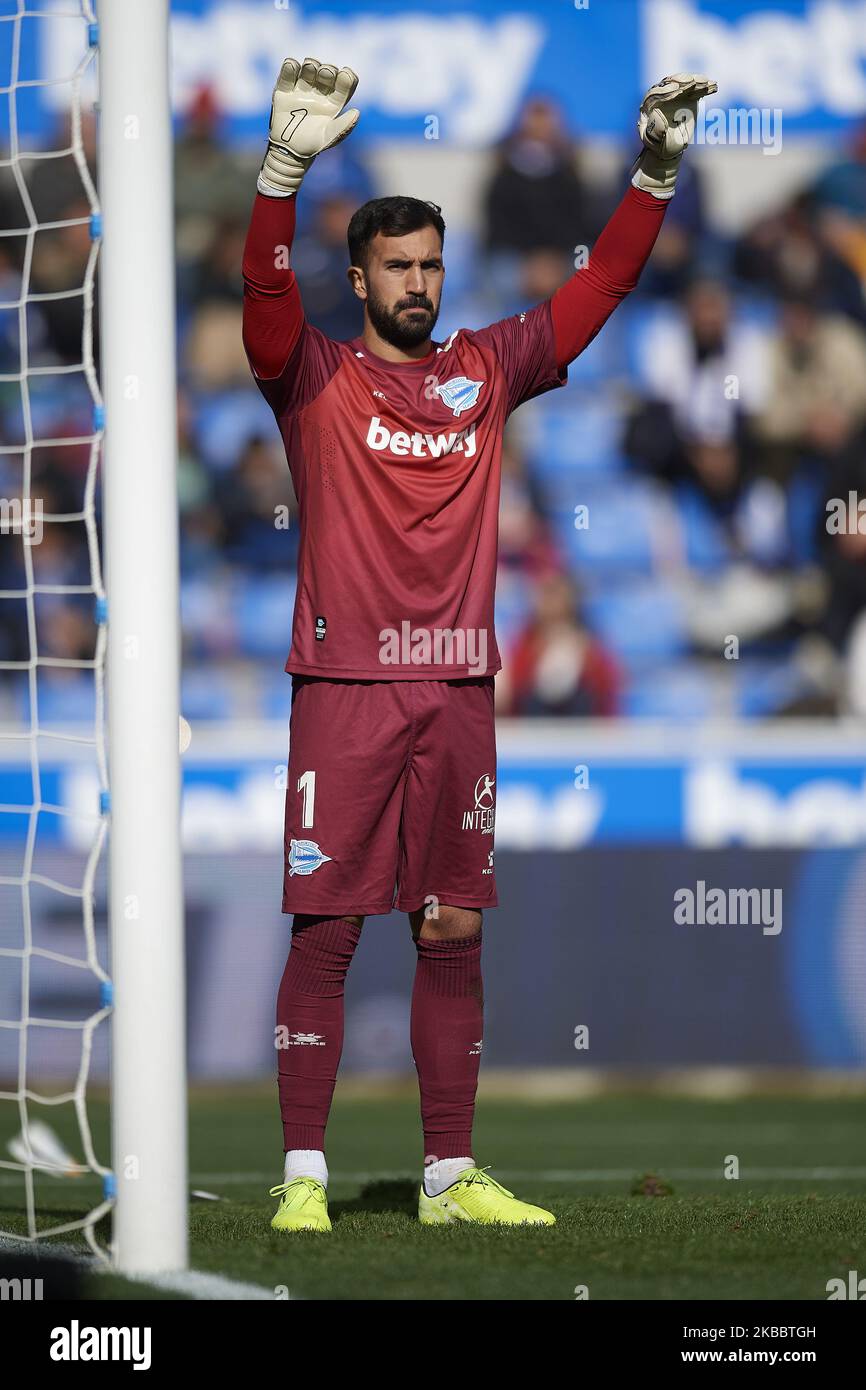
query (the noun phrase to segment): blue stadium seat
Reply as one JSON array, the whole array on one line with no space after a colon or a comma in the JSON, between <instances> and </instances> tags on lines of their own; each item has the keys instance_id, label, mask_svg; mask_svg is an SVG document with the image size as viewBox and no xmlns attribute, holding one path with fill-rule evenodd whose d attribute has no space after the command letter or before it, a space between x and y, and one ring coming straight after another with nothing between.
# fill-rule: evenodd
<instances>
[{"instance_id":1,"label":"blue stadium seat","mask_svg":"<svg viewBox=\"0 0 866 1390\"><path fill-rule=\"evenodd\" d=\"M234 714L231 683L225 671L216 665L209 664L185 669L181 689L181 712L190 722L229 719Z\"/></svg>"},{"instance_id":2,"label":"blue stadium seat","mask_svg":"<svg viewBox=\"0 0 866 1390\"><path fill-rule=\"evenodd\" d=\"M531 612L531 582L523 575L500 566L498 571L495 601L495 626L500 652L508 649L526 624Z\"/></svg>"},{"instance_id":3,"label":"blue stadium seat","mask_svg":"<svg viewBox=\"0 0 866 1390\"><path fill-rule=\"evenodd\" d=\"M680 722L705 719L712 710L712 682L707 672L698 664L685 659L661 668L633 673L624 693L623 714L633 718L660 719Z\"/></svg>"},{"instance_id":4,"label":"blue stadium seat","mask_svg":"<svg viewBox=\"0 0 866 1390\"><path fill-rule=\"evenodd\" d=\"M621 325L625 373L633 383L646 385L650 335L660 323L675 322L679 317L678 307L669 301L638 295L632 297L618 309L616 317L620 320Z\"/></svg>"},{"instance_id":5,"label":"blue stadium seat","mask_svg":"<svg viewBox=\"0 0 866 1390\"><path fill-rule=\"evenodd\" d=\"M741 658L734 666L736 715L746 719L765 718L778 714L798 699L813 693L806 674L789 660L779 656L774 659Z\"/></svg>"},{"instance_id":6,"label":"blue stadium seat","mask_svg":"<svg viewBox=\"0 0 866 1390\"><path fill-rule=\"evenodd\" d=\"M233 653L236 642L229 596L234 587L234 575L230 579L225 575L204 570L199 574L182 577L180 595L185 660Z\"/></svg>"},{"instance_id":7,"label":"blue stadium seat","mask_svg":"<svg viewBox=\"0 0 866 1390\"><path fill-rule=\"evenodd\" d=\"M568 383L573 387L593 386L600 384L609 387L615 379L625 377L626 327L617 311L588 346L568 367Z\"/></svg>"},{"instance_id":8,"label":"blue stadium seat","mask_svg":"<svg viewBox=\"0 0 866 1390\"><path fill-rule=\"evenodd\" d=\"M235 623L242 653L246 655L285 659L290 641L295 587L294 576L239 579L235 586L233 600Z\"/></svg>"},{"instance_id":9,"label":"blue stadium seat","mask_svg":"<svg viewBox=\"0 0 866 1390\"><path fill-rule=\"evenodd\" d=\"M205 464L217 470L225 470L235 465L249 440L257 435L273 439L276 427L272 411L256 387L252 385L247 388L199 396L195 399L193 414L195 435Z\"/></svg>"},{"instance_id":10,"label":"blue stadium seat","mask_svg":"<svg viewBox=\"0 0 866 1390\"><path fill-rule=\"evenodd\" d=\"M777 327L779 319L779 303L766 295L749 291L737 293L735 301L735 313L738 323L770 332Z\"/></svg>"},{"instance_id":11,"label":"blue stadium seat","mask_svg":"<svg viewBox=\"0 0 866 1390\"><path fill-rule=\"evenodd\" d=\"M585 597L584 606L590 626L623 663L630 666L647 665L652 662L669 661L685 652L688 645L682 594L666 580L640 579L634 581L600 586Z\"/></svg>"},{"instance_id":12,"label":"blue stadium seat","mask_svg":"<svg viewBox=\"0 0 866 1390\"><path fill-rule=\"evenodd\" d=\"M446 301L453 305L462 301L465 296L474 294L478 289L478 248L477 237L470 232L448 229L444 250L444 258L446 269L445 291Z\"/></svg>"},{"instance_id":13,"label":"blue stadium seat","mask_svg":"<svg viewBox=\"0 0 866 1390\"><path fill-rule=\"evenodd\" d=\"M817 476L801 473L791 479L786 490L788 511L788 521L791 538L792 558L798 564L808 564L817 561L817 531L826 492Z\"/></svg>"},{"instance_id":14,"label":"blue stadium seat","mask_svg":"<svg viewBox=\"0 0 866 1390\"><path fill-rule=\"evenodd\" d=\"M288 722L291 711L292 681L291 676L284 671L278 671L262 680L260 694L260 704L259 713L260 717L271 720L283 720ZM289 640L285 644L285 654L288 655Z\"/></svg>"},{"instance_id":15,"label":"blue stadium seat","mask_svg":"<svg viewBox=\"0 0 866 1390\"><path fill-rule=\"evenodd\" d=\"M536 478L551 512L562 510L562 498L570 498L572 511L575 475L619 473L624 463L620 450L621 416L610 396L596 392L593 396L581 395L561 403L547 397L531 405L524 420L524 446L530 473Z\"/></svg>"},{"instance_id":16,"label":"blue stadium seat","mask_svg":"<svg viewBox=\"0 0 866 1390\"><path fill-rule=\"evenodd\" d=\"M570 564L577 575L586 578L617 578L623 575L651 575L656 564L656 542L662 527L661 500L654 486L642 479L621 475L608 481L576 479L571 486L572 511L554 518L555 531ZM585 530L575 528L574 506L585 506L588 510L588 525Z\"/></svg>"},{"instance_id":17,"label":"blue stadium seat","mask_svg":"<svg viewBox=\"0 0 866 1390\"><path fill-rule=\"evenodd\" d=\"M449 295L444 304L441 316L436 326L435 335L437 341L446 341L458 329L477 330L486 326L491 320L489 305L481 292L474 294L468 291L459 297Z\"/></svg>"},{"instance_id":18,"label":"blue stadium seat","mask_svg":"<svg viewBox=\"0 0 866 1390\"><path fill-rule=\"evenodd\" d=\"M30 726L31 722L30 689L28 674L23 671L4 672L3 685L0 691L3 697L2 722L6 722L7 718L14 722Z\"/></svg>"},{"instance_id":19,"label":"blue stadium seat","mask_svg":"<svg viewBox=\"0 0 866 1390\"><path fill-rule=\"evenodd\" d=\"M44 670L39 672L37 694L40 727L62 728L82 724L95 728L96 711L94 674L89 671L66 677L47 676ZM30 718L29 699L26 718Z\"/></svg>"},{"instance_id":20,"label":"blue stadium seat","mask_svg":"<svg viewBox=\"0 0 866 1390\"><path fill-rule=\"evenodd\" d=\"M685 549L686 562L690 568L704 572L713 572L723 569L733 560L724 531L717 518L702 495L692 486L682 486L675 491L675 501L682 528L682 539Z\"/></svg>"}]
</instances>

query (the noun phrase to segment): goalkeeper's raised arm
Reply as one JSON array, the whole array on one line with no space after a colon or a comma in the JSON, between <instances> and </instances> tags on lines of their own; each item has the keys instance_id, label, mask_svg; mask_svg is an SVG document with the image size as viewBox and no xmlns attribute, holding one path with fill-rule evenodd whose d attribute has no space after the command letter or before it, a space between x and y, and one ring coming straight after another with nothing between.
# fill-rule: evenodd
<instances>
[{"instance_id":1,"label":"goalkeeper's raised arm","mask_svg":"<svg viewBox=\"0 0 866 1390\"><path fill-rule=\"evenodd\" d=\"M593 339L619 303L634 289L659 233L668 202L674 194L678 169L687 145L693 140L699 99L717 90L717 84L699 75L679 74L665 78L649 89L640 107L638 130L643 146L629 190L594 245L587 264L553 295L551 305L557 367L563 368L576 358Z\"/></svg>"},{"instance_id":2,"label":"goalkeeper's raised arm","mask_svg":"<svg viewBox=\"0 0 866 1390\"><path fill-rule=\"evenodd\" d=\"M283 63L272 97L267 149L257 181L257 192L243 257L244 301L244 344L256 377L265 380L279 377L303 328L304 317L298 288L288 262L295 230L295 194L316 155L345 139L360 118L357 109L345 109L359 83L355 72L307 58L301 63L289 57Z\"/></svg>"}]
</instances>

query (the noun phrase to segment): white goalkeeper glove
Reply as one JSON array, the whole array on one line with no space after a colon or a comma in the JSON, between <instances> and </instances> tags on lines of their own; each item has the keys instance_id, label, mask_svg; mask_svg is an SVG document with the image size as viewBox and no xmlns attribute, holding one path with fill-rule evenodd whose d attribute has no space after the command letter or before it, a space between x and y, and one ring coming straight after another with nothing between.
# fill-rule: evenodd
<instances>
[{"instance_id":1,"label":"white goalkeeper glove","mask_svg":"<svg viewBox=\"0 0 866 1390\"><path fill-rule=\"evenodd\" d=\"M289 57L283 63L272 97L268 147L257 181L258 191L269 196L289 196L295 193L317 154L338 143L350 133L359 119L359 110L343 110L358 85L358 76L348 67L338 68L306 57L303 64Z\"/></svg>"},{"instance_id":2,"label":"white goalkeeper glove","mask_svg":"<svg viewBox=\"0 0 866 1390\"><path fill-rule=\"evenodd\" d=\"M668 199L673 196L677 174L684 150L694 137L698 103L702 98L717 91L717 84L703 76L683 73L666 77L649 89L641 105L638 126L638 132L645 148L639 157L632 182L635 187L652 193L660 199Z\"/></svg>"}]
</instances>

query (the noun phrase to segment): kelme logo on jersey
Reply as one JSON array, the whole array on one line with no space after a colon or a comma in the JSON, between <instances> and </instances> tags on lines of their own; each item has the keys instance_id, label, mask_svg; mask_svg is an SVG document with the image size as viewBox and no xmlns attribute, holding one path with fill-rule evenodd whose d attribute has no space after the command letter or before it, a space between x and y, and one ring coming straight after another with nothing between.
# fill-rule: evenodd
<instances>
[{"instance_id":1,"label":"kelme logo on jersey","mask_svg":"<svg viewBox=\"0 0 866 1390\"><path fill-rule=\"evenodd\" d=\"M418 458L437 458L450 452L464 452L467 457L474 457L477 450L474 424L459 432L433 434L419 432L391 431L383 424L378 416L373 416L370 421L366 442L370 448L378 452L387 451L396 456L410 456Z\"/></svg>"},{"instance_id":2,"label":"kelme logo on jersey","mask_svg":"<svg viewBox=\"0 0 866 1390\"><path fill-rule=\"evenodd\" d=\"M463 830L480 830L482 834L492 834L495 826L495 778L490 774L483 774L476 782L474 790L474 808L463 812L462 825Z\"/></svg>"},{"instance_id":3,"label":"kelme logo on jersey","mask_svg":"<svg viewBox=\"0 0 866 1390\"><path fill-rule=\"evenodd\" d=\"M485 383L481 381L474 381L461 374L436 387L436 393L457 418L477 402L481 389Z\"/></svg>"},{"instance_id":4,"label":"kelme logo on jersey","mask_svg":"<svg viewBox=\"0 0 866 1390\"><path fill-rule=\"evenodd\" d=\"M323 853L316 842L309 840L299 840L291 839L288 860L291 875L297 874L304 876L312 874L325 862L331 862L331 857Z\"/></svg>"}]
</instances>

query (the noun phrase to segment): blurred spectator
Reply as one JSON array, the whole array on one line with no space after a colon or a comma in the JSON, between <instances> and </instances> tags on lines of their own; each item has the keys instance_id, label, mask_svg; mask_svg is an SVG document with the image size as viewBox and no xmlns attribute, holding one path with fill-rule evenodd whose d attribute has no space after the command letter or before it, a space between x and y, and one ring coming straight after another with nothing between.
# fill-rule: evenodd
<instances>
[{"instance_id":1,"label":"blurred spectator","mask_svg":"<svg viewBox=\"0 0 866 1390\"><path fill-rule=\"evenodd\" d=\"M307 234L316 221L320 206L325 201L343 201L349 206L349 214L376 195L377 190L367 168L364 156L363 131L354 132L351 141L344 142L328 150L328 159L317 159L304 177L304 194L297 207L297 230L299 236Z\"/></svg>"},{"instance_id":2,"label":"blurred spectator","mask_svg":"<svg viewBox=\"0 0 866 1390\"><path fill-rule=\"evenodd\" d=\"M841 254L845 237L838 235L839 219L816 210L815 200L807 193L803 193L783 207L761 218L736 244L733 261L734 271L744 282L776 297L807 296L824 311L847 315L866 326L866 303L863 290L864 274L849 263L847 254Z\"/></svg>"},{"instance_id":3,"label":"blurred spectator","mask_svg":"<svg viewBox=\"0 0 866 1390\"><path fill-rule=\"evenodd\" d=\"M689 493L694 502L703 507L719 529L730 561L741 559L759 566L773 567L787 563L791 557L787 523L785 490L772 480L748 475L743 463L743 451L735 439L697 438L687 445L685 453L687 473L680 485L680 493Z\"/></svg>"},{"instance_id":4,"label":"blurred spectator","mask_svg":"<svg viewBox=\"0 0 866 1390\"><path fill-rule=\"evenodd\" d=\"M817 229L822 242L839 267L838 277L840 282L847 272L846 299L831 306L851 314L866 326L866 121L857 127L851 140L849 157L832 164L821 176L811 191Z\"/></svg>"},{"instance_id":5,"label":"blurred spectator","mask_svg":"<svg viewBox=\"0 0 866 1390\"><path fill-rule=\"evenodd\" d=\"M194 423L192 402L188 394L182 390L178 394L178 497L180 517L180 544L181 572L185 576L191 573L209 569L217 565L224 538L223 522L216 504L213 480L202 462L194 434Z\"/></svg>"},{"instance_id":6,"label":"blurred spectator","mask_svg":"<svg viewBox=\"0 0 866 1390\"><path fill-rule=\"evenodd\" d=\"M262 153L236 153L221 135L222 118L213 88L203 84L195 93L184 117L175 143L174 158L174 186L177 254L180 269L199 260L213 244L215 223L236 223L245 227L255 195L255 183Z\"/></svg>"},{"instance_id":7,"label":"blurred spectator","mask_svg":"<svg viewBox=\"0 0 866 1390\"><path fill-rule=\"evenodd\" d=\"M242 257L246 233L246 220L224 216L215 219L199 256L184 277L182 291L188 304L193 307L216 301L237 305L242 303L242 287L236 270Z\"/></svg>"},{"instance_id":8,"label":"blurred spectator","mask_svg":"<svg viewBox=\"0 0 866 1390\"><path fill-rule=\"evenodd\" d=\"M39 651L42 657L49 656L72 662L92 662L95 652L96 631L91 606L85 607L80 603L58 602L50 607L40 626ZM56 684L76 680L75 667L52 667L47 670L45 678Z\"/></svg>"},{"instance_id":9,"label":"blurred spectator","mask_svg":"<svg viewBox=\"0 0 866 1390\"><path fill-rule=\"evenodd\" d=\"M529 99L520 112L514 132L504 140L496 152L494 172L485 194L483 242L488 258L485 265L492 292L502 303L509 303L516 290L520 302L530 302L534 293L550 294L573 272L576 247L589 247L603 224L605 209L580 172L579 148L566 131L561 111L553 102L539 96ZM523 258L536 257L534 267Z\"/></svg>"},{"instance_id":10,"label":"blurred spectator","mask_svg":"<svg viewBox=\"0 0 866 1390\"><path fill-rule=\"evenodd\" d=\"M535 589L533 616L513 647L506 668L501 699L507 699L507 712L525 716L600 717L617 714L620 683L619 669L613 657L587 629L579 616L574 586L566 574L552 573L541 578Z\"/></svg>"},{"instance_id":11,"label":"blurred spectator","mask_svg":"<svg viewBox=\"0 0 866 1390\"><path fill-rule=\"evenodd\" d=\"M518 292L521 303L528 304L537 303L549 298L569 277L574 269L568 257L554 250L544 250L540 249L530 252L521 258L518 282Z\"/></svg>"},{"instance_id":12,"label":"blurred spectator","mask_svg":"<svg viewBox=\"0 0 866 1390\"><path fill-rule=\"evenodd\" d=\"M362 325L362 307L352 289L347 276L348 259L346 234L349 221L357 206L355 199L337 189L317 201L309 230L297 237L293 250L292 261L302 293L305 313L313 324L338 342L358 336Z\"/></svg>"},{"instance_id":13,"label":"blurred spectator","mask_svg":"<svg viewBox=\"0 0 866 1390\"><path fill-rule=\"evenodd\" d=\"M766 366L767 334L754 326L741 324L734 315L728 288L715 280L695 279L685 294L680 315L656 319L650 326L642 343L641 362L642 385L647 398L634 409L626 434L626 452L657 475L673 479L687 471L683 462L684 440L691 438L733 439L745 418L762 408L767 396Z\"/></svg>"},{"instance_id":14,"label":"blurred spectator","mask_svg":"<svg viewBox=\"0 0 866 1390\"><path fill-rule=\"evenodd\" d=\"M818 526L820 552L829 582L829 593L822 629L838 651L844 650L853 628L866 612L866 429L848 442L833 462L826 479L824 504L820 511ZM834 514L840 501L843 505L843 520L841 525ZM864 507L862 516L855 510L861 501ZM854 497L855 512L851 513L851 493ZM828 509L828 503L836 504Z\"/></svg>"},{"instance_id":15,"label":"blurred spectator","mask_svg":"<svg viewBox=\"0 0 866 1390\"><path fill-rule=\"evenodd\" d=\"M40 230L30 241L31 250L27 290L30 295L61 296L27 304L27 345L31 362L43 365L49 362L76 363L82 360L84 301L82 290L93 245L90 233L91 195L72 150L72 128L68 114L58 121L47 150L21 155L18 171L27 187L28 206L9 166L0 168L0 228L25 232L32 226L53 222L72 224ZM4 238L4 278L17 278L16 296L21 293L20 276L26 265L28 238L24 235ZM81 118L81 156L93 185L95 181L96 153L96 121L92 112L84 111ZM11 323L9 350L15 359L25 349ZM94 356L98 362L98 305L94 286Z\"/></svg>"},{"instance_id":16,"label":"blurred spectator","mask_svg":"<svg viewBox=\"0 0 866 1390\"><path fill-rule=\"evenodd\" d=\"M818 207L837 209L856 219L866 219L866 121L855 127L849 143L849 156L832 163L820 176L813 188L813 196Z\"/></svg>"},{"instance_id":17,"label":"blurred spectator","mask_svg":"<svg viewBox=\"0 0 866 1390\"><path fill-rule=\"evenodd\" d=\"M687 471L676 490L685 554L693 569L687 590L688 629L693 642L717 654L728 634L735 634L743 644L792 637L801 616L801 592L795 577L798 560L791 507L793 495L773 479L753 475L745 465L742 445L735 439L698 438L688 442L685 452Z\"/></svg>"},{"instance_id":18,"label":"blurred spectator","mask_svg":"<svg viewBox=\"0 0 866 1390\"><path fill-rule=\"evenodd\" d=\"M766 401L755 421L755 433L767 454L773 454L786 472L804 452L822 456L835 453L848 437L866 421L866 345L862 331L841 315L821 315L811 294L790 294L785 301L779 332L772 338L768 353L768 392Z\"/></svg>"},{"instance_id":19,"label":"blurred spectator","mask_svg":"<svg viewBox=\"0 0 866 1390\"><path fill-rule=\"evenodd\" d=\"M67 113L59 117L44 149L21 153L18 173L23 179L32 208L32 215L22 199L18 183L9 165L0 170L0 213L3 227L27 229L33 222L40 224L62 220L68 216L69 205L87 201L87 189L74 153L71 116ZM81 112L81 156L87 169L91 183L95 184L97 159L97 122L93 111L85 109Z\"/></svg>"},{"instance_id":20,"label":"blurred spectator","mask_svg":"<svg viewBox=\"0 0 866 1390\"><path fill-rule=\"evenodd\" d=\"M598 230L598 211L578 169L578 150L565 128L561 112L552 102L537 96L524 104L513 133L503 142L497 153L496 169L485 196L485 244L491 251L508 250L524 253L543 249L571 252L576 244L589 244Z\"/></svg>"},{"instance_id":21,"label":"blurred spectator","mask_svg":"<svg viewBox=\"0 0 866 1390\"><path fill-rule=\"evenodd\" d=\"M844 712L862 718L866 717L866 608L859 613L852 626L846 653L846 659L842 682L842 700ZM861 569L866 568L866 546L861 551Z\"/></svg>"},{"instance_id":22,"label":"blurred spectator","mask_svg":"<svg viewBox=\"0 0 866 1390\"><path fill-rule=\"evenodd\" d=\"M216 485L216 500L222 516L225 555L228 560L249 570L288 572L297 556L296 508L290 476L282 452L281 441L256 437L249 441L236 467L230 474L221 476Z\"/></svg>"},{"instance_id":23,"label":"blurred spectator","mask_svg":"<svg viewBox=\"0 0 866 1390\"><path fill-rule=\"evenodd\" d=\"M507 433L502 451L498 557L500 569L521 572L531 577L557 567L558 556L522 458L512 433Z\"/></svg>"},{"instance_id":24,"label":"blurred spectator","mask_svg":"<svg viewBox=\"0 0 866 1390\"><path fill-rule=\"evenodd\" d=\"M205 391L216 392L235 386L246 386L249 379L249 367L241 337L241 305L216 299L206 301L198 307L192 317L181 352L182 379L192 387Z\"/></svg>"},{"instance_id":25,"label":"blurred spectator","mask_svg":"<svg viewBox=\"0 0 866 1390\"><path fill-rule=\"evenodd\" d=\"M82 293L67 294L83 288L92 247L89 225L90 209L86 199L81 196L62 207L61 218L72 220L72 225L41 233L36 239L32 261L30 287L32 293L50 296L38 305L38 315L45 328L48 344L61 362L72 364L82 362L84 318L84 297ZM94 357L98 361L98 295L94 292L94 308L92 323Z\"/></svg>"}]
</instances>

